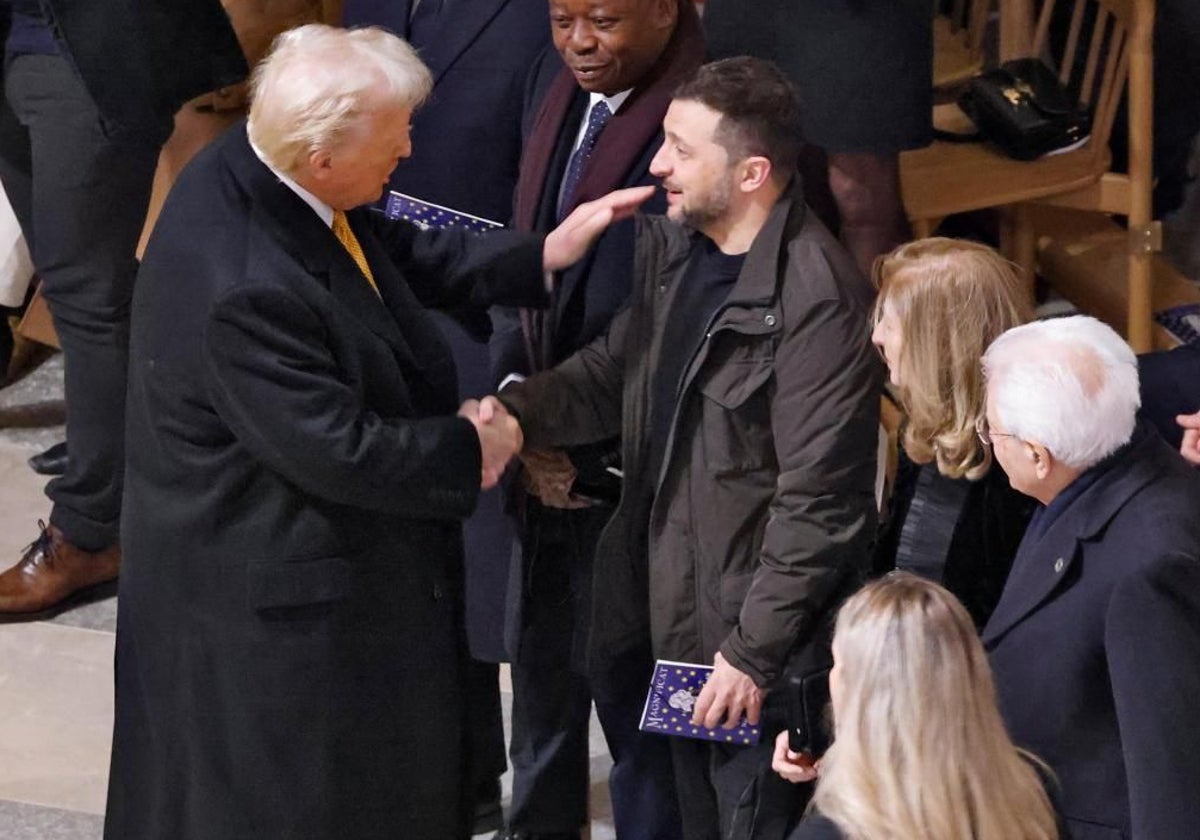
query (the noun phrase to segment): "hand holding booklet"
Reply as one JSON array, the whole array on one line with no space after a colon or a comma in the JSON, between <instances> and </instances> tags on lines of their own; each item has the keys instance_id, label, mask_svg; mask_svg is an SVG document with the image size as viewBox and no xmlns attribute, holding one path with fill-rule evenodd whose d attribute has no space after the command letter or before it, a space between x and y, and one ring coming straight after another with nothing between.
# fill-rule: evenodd
<instances>
[{"instance_id":1,"label":"hand holding booklet","mask_svg":"<svg viewBox=\"0 0 1200 840\"><path fill-rule=\"evenodd\" d=\"M759 726L749 724L744 716L734 728L719 727L711 729L691 723L692 714L700 692L714 669L710 666L657 659L652 675L646 702L639 727L640 731L739 745L756 745L762 733Z\"/></svg>"}]
</instances>

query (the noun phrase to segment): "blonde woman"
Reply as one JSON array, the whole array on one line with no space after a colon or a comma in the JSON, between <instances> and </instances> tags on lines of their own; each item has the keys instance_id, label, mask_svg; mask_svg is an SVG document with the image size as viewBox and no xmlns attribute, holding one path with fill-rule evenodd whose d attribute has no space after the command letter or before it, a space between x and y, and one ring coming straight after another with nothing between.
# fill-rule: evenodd
<instances>
[{"instance_id":1,"label":"blonde woman","mask_svg":"<svg viewBox=\"0 0 1200 840\"><path fill-rule=\"evenodd\" d=\"M845 602L838 615L833 643L834 665L829 681L836 739L820 763L820 776L808 812L789 840L1056 840L1059 836L1058 820L1043 784L1044 764L1011 743L998 710L989 663L967 612L945 588L909 573L897 572L869 584ZM814 773L791 762L785 733L777 742L773 768L790 781L808 781Z\"/></svg>"},{"instance_id":2,"label":"blonde woman","mask_svg":"<svg viewBox=\"0 0 1200 840\"><path fill-rule=\"evenodd\" d=\"M945 585L964 603L978 627L982 627L995 605L1034 505L1025 497L1011 489L1001 469L993 469L991 451L976 432L984 416L985 395L980 363L984 350L999 334L1030 319L1031 309L1013 266L988 246L967 241L933 237L903 245L876 262L874 274L878 289L872 338L887 362L892 388L905 417L900 440L902 449L889 513L877 544L876 572L902 567Z\"/></svg>"}]
</instances>

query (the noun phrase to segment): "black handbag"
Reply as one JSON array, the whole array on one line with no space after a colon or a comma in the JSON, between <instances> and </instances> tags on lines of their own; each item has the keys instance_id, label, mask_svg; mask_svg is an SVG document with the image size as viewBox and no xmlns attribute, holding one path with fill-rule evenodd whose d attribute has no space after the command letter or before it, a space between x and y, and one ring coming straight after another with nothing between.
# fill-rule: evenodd
<instances>
[{"instance_id":1,"label":"black handbag","mask_svg":"<svg viewBox=\"0 0 1200 840\"><path fill-rule=\"evenodd\" d=\"M1050 69L1038 59L1025 58L1009 61L972 79L958 104L975 123L983 137L997 146L1007 155L1018 160L1032 160L1054 151L1081 144L1088 137L1091 127L1089 111L1073 97Z\"/></svg>"}]
</instances>

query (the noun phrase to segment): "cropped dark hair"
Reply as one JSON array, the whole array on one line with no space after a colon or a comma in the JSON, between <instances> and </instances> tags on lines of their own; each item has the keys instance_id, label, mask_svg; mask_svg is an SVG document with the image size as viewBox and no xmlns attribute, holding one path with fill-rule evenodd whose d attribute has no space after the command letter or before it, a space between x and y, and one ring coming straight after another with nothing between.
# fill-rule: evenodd
<instances>
[{"instance_id":1,"label":"cropped dark hair","mask_svg":"<svg viewBox=\"0 0 1200 840\"><path fill-rule=\"evenodd\" d=\"M773 62L747 56L738 56L709 63L700 67L692 78L681 85L675 93L675 99L699 102L722 115L714 139L727 150L732 161L751 156L763 156L769 159L777 183L784 184L792 177L804 144L801 123L801 107L795 87Z\"/></svg>"}]
</instances>

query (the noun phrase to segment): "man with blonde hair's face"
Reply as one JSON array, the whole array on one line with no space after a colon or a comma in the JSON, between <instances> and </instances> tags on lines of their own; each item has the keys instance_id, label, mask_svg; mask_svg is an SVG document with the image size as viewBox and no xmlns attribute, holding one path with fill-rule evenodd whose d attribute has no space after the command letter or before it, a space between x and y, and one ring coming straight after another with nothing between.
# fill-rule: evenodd
<instances>
[{"instance_id":1,"label":"man with blonde hair's face","mask_svg":"<svg viewBox=\"0 0 1200 840\"><path fill-rule=\"evenodd\" d=\"M1200 686L1200 477L1136 415L1139 404L1136 358L1119 336L1095 319L1080 316L1014 327L994 342L983 357L988 384L987 423L978 430L1017 489L1041 502L1020 546L1001 599L982 634L995 672L1000 705L1014 741L1046 759L1061 785L1060 801L1071 836L1184 837L1200 823L1200 740L1193 733L1193 703Z\"/></svg>"},{"instance_id":2,"label":"man with blonde hair's face","mask_svg":"<svg viewBox=\"0 0 1200 840\"><path fill-rule=\"evenodd\" d=\"M266 61L256 70L253 81L254 97L248 121L249 138L262 157L333 208L346 210L377 200L399 160L411 155L410 125L413 111L424 101L432 87L432 77L410 46L378 29L362 29L341 33L317 27L303 27L284 35ZM359 67L340 75L338 68L359 61Z\"/></svg>"},{"instance_id":3,"label":"man with blonde hair's face","mask_svg":"<svg viewBox=\"0 0 1200 840\"><path fill-rule=\"evenodd\" d=\"M632 211L646 192L629 191L582 206L548 235L419 230L358 207L377 198L395 162L409 153L408 120L429 90L429 74L406 43L380 30L347 31L313 24L285 34L256 73L249 125L235 127L194 159L173 188L145 252L135 298L130 368L121 627L117 644L116 720L106 838L286 837L301 840L466 837L470 822L463 789L460 524L521 445L521 430L508 414L458 399L453 361L423 303L543 305L546 274L575 261L609 221Z\"/></svg>"}]
</instances>

